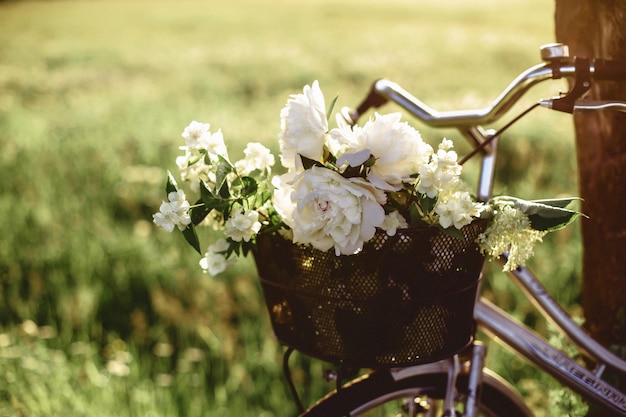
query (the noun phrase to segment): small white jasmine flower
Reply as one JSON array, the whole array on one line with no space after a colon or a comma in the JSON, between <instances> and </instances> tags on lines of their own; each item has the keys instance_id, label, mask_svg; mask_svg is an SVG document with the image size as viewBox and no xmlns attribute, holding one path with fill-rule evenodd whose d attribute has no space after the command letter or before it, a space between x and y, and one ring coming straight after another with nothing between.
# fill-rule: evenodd
<instances>
[{"instance_id":1,"label":"small white jasmine flower","mask_svg":"<svg viewBox=\"0 0 626 417\"><path fill-rule=\"evenodd\" d=\"M210 124L192 121L190 125L186 127L182 135L186 142L186 150L189 154L188 158L193 159L198 158L201 154L206 153L212 161L217 161L217 155L227 157L227 151L221 130L213 133L210 132Z\"/></svg>"},{"instance_id":2,"label":"small white jasmine flower","mask_svg":"<svg viewBox=\"0 0 626 417\"><path fill-rule=\"evenodd\" d=\"M438 150L447 151L448 151L452 150L454 146L452 141L446 138L444 138L440 144L438 146Z\"/></svg>"},{"instance_id":3,"label":"small white jasmine flower","mask_svg":"<svg viewBox=\"0 0 626 417\"><path fill-rule=\"evenodd\" d=\"M439 191L439 182L438 178L436 174L437 166L436 162L432 162L430 163L421 165L418 170L419 176L419 180L417 190L419 193L427 195L430 198L434 198Z\"/></svg>"},{"instance_id":4,"label":"small white jasmine flower","mask_svg":"<svg viewBox=\"0 0 626 417\"><path fill-rule=\"evenodd\" d=\"M217 240L214 243L208 247L208 251L212 252L213 253L223 253L227 251L229 247L229 242L225 239L221 238Z\"/></svg>"},{"instance_id":5,"label":"small white jasmine flower","mask_svg":"<svg viewBox=\"0 0 626 417\"><path fill-rule=\"evenodd\" d=\"M207 251L204 257L200 259L199 264L203 271L208 274L212 276L217 275L225 270L228 266L229 262L223 254Z\"/></svg>"},{"instance_id":6,"label":"small white jasmine flower","mask_svg":"<svg viewBox=\"0 0 626 417\"><path fill-rule=\"evenodd\" d=\"M230 218L226 222L224 231L225 235L233 240L238 242L242 240L248 242L252 236L258 233L262 225L258 220L260 214L255 210L251 210L244 212L242 208L237 211L233 211Z\"/></svg>"},{"instance_id":7,"label":"small white jasmine flower","mask_svg":"<svg viewBox=\"0 0 626 417\"><path fill-rule=\"evenodd\" d=\"M389 236L394 236L398 229L408 228L408 224L405 218L397 211L394 211L386 215L381 227L387 234Z\"/></svg>"},{"instance_id":8,"label":"small white jasmine flower","mask_svg":"<svg viewBox=\"0 0 626 417\"><path fill-rule=\"evenodd\" d=\"M419 166L417 172L419 175L419 180L417 184L417 192L425 194L430 198L434 198L438 194L453 189L459 184L459 180L462 170L462 166L457 163L457 156L456 152L452 150L453 144L449 139L443 139L436 153L432 154L430 161Z\"/></svg>"},{"instance_id":9,"label":"small white jasmine flower","mask_svg":"<svg viewBox=\"0 0 626 417\"><path fill-rule=\"evenodd\" d=\"M235 163L235 167L241 175L247 175L256 170L268 170L275 164L275 159L268 148L259 143L253 142L248 143L244 151L245 158Z\"/></svg>"},{"instance_id":10,"label":"small white jasmine flower","mask_svg":"<svg viewBox=\"0 0 626 417\"><path fill-rule=\"evenodd\" d=\"M173 231L178 222L178 216L176 212L169 203L163 201L161 205L158 213L153 214L153 222L158 226L169 232Z\"/></svg>"},{"instance_id":11,"label":"small white jasmine flower","mask_svg":"<svg viewBox=\"0 0 626 417\"><path fill-rule=\"evenodd\" d=\"M450 188L458 183L458 179L463 168L456 162L458 157L456 152L452 150L452 142L447 139L444 139L439 146L437 153L432 157L436 162L436 175L439 181L439 187L444 190Z\"/></svg>"},{"instance_id":12,"label":"small white jasmine flower","mask_svg":"<svg viewBox=\"0 0 626 417\"><path fill-rule=\"evenodd\" d=\"M455 228L460 229L464 226L472 222L473 218L478 216L484 207L479 203L474 202L468 192L457 191L443 196L437 203L435 209L435 213L439 215L439 223L443 228L447 228L453 225Z\"/></svg>"},{"instance_id":13,"label":"small white jasmine flower","mask_svg":"<svg viewBox=\"0 0 626 417\"><path fill-rule=\"evenodd\" d=\"M181 190L177 191L175 191L168 193L168 200L176 206L181 208L188 209L189 207L189 203L187 202L185 193Z\"/></svg>"},{"instance_id":14,"label":"small white jasmine flower","mask_svg":"<svg viewBox=\"0 0 626 417\"><path fill-rule=\"evenodd\" d=\"M225 253L228 249L229 245L225 239L218 239L214 244L209 246L203 258L200 259L199 264L203 271L209 275L214 276L222 272L236 261L233 259L227 259Z\"/></svg>"},{"instance_id":15,"label":"small white jasmine flower","mask_svg":"<svg viewBox=\"0 0 626 417\"><path fill-rule=\"evenodd\" d=\"M190 204L186 199L185 193L181 190L176 192L170 192L168 195L168 202L163 201L161 205L158 213L153 214L153 222L158 226L171 233L175 227L182 231L191 223L191 219L189 215Z\"/></svg>"},{"instance_id":16,"label":"small white jasmine flower","mask_svg":"<svg viewBox=\"0 0 626 417\"><path fill-rule=\"evenodd\" d=\"M218 155L223 157L228 158L228 155L222 132L219 130L212 134L208 134L208 133L203 136L203 142L202 146L206 149L207 153L212 161L216 161Z\"/></svg>"},{"instance_id":17,"label":"small white jasmine flower","mask_svg":"<svg viewBox=\"0 0 626 417\"><path fill-rule=\"evenodd\" d=\"M182 181L188 182L197 189L199 180L208 180L211 167L205 163L204 158L198 153L190 152L187 147L181 147L185 151L185 155L178 156L176 159L176 165L178 166Z\"/></svg>"},{"instance_id":18,"label":"small white jasmine flower","mask_svg":"<svg viewBox=\"0 0 626 417\"><path fill-rule=\"evenodd\" d=\"M187 145L190 149L194 149L202 147L202 139L207 132L209 132L210 127L210 123L204 123L193 121L183 130L182 136L185 140Z\"/></svg>"}]
</instances>

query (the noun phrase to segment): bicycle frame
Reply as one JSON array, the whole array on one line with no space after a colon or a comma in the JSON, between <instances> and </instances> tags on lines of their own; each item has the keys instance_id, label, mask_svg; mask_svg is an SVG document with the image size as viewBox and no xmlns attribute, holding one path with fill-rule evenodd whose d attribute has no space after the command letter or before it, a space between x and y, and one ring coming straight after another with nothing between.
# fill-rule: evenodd
<instances>
[{"instance_id":1,"label":"bicycle frame","mask_svg":"<svg viewBox=\"0 0 626 417\"><path fill-rule=\"evenodd\" d=\"M626 396L600 378L606 362L602 364L594 374L562 352L555 348L542 338L512 318L487 300L481 299L475 306L475 317L479 328L483 329L500 343L505 344L512 350L543 371L547 373L585 398L596 403L604 408L620 415L626 415ZM536 287L530 297L551 297ZM534 277L522 270L526 281L537 283ZM602 347L603 354L611 354ZM589 336L585 336L589 342L593 341Z\"/></svg>"},{"instance_id":2,"label":"bicycle frame","mask_svg":"<svg viewBox=\"0 0 626 417\"><path fill-rule=\"evenodd\" d=\"M609 367L626 375L626 362L606 349L585 332L555 300L532 272L527 267L520 267L508 273L515 283L535 306L542 316L552 323L576 345L580 352L598 362L595 371L590 371L551 345L543 338L482 297L476 303L474 315L479 328L540 369L589 400L594 402L615 413L626 416L626 395L601 379L604 370ZM497 137L488 152L483 155L478 187L480 199L491 195L497 151ZM489 137L482 134L482 129L473 128L468 130L474 139L481 135L483 141Z\"/></svg>"},{"instance_id":3,"label":"bicycle frame","mask_svg":"<svg viewBox=\"0 0 626 417\"><path fill-rule=\"evenodd\" d=\"M601 379L604 370L609 367L626 375L626 362L609 351L597 342L572 320L530 270L524 266L508 273L517 286L521 288L544 318L552 323L576 345L583 354L597 362L595 371L590 371L551 345L543 338L507 314L485 298L480 297L476 304L474 314L478 327L538 368L547 373L585 398L598 404L614 413L626 414L626 395ZM483 156L482 169L478 187L482 196L490 195L494 173L497 141L489 153Z\"/></svg>"},{"instance_id":4,"label":"bicycle frame","mask_svg":"<svg viewBox=\"0 0 626 417\"><path fill-rule=\"evenodd\" d=\"M544 318L552 323L576 345L580 352L596 361L597 368L592 372L549 344L546 340L504 312L486 299L481 297L475 306L475 317L478 326L497 341L504 344L531 363L587 399L596 403L613 412L626 416L626 395L601 379L603 373L607 366L626 375L626 362L603 347L574 322L568 313L564 311L530 270L524 266L508 273L516 285L520 287ZM483 201L491 196L497 151L497 137L483 154L477 194ZM539 81L547 80L544 71L538 66L521 75L514 83L518 88L510 87L508 95L515 99L523 94L533 83L524 81L527 76L534 77L539 70ZM485 134L483 129L478 126L469 126L464 129L466 137L479 144L488 139L491 134ZM486 115L493 114L497 119L498 105L492 105L491 110L475 113L475 120L492 120ZM465 116L461 113L462 123ZM507 97L506 91L501 97Z\"/></svg>"},{"instance_id":5,"label":"bicycle frame","mask_svg":"<svg viewBox=\"0 0 626 417\"><path fill-rule=\"evenodd\" d=\"M517 321L482 296L477 301L474 314L478 327L499 342L580 395L614 413L626 416L626 395L600 378L607 367L626 375L626 362L599 344L571 319L568 313L564 311L528 268L519 268L509 273L513 280L533 303L542 316L551 322L579 348L580 352L597 363L596 370L590 371L551 345L542 337ZM517 77L492 104L486 109L438 112L430 108L396 84L386 80L379 80L375 82L367 99L355 111L343 111L347 120L355 121L363 112L372 107L377 107L388 101L393 101L426 124L433 127L455 127L482 152L481 172L478 185L478 198L485 202L491 197L497 151L498 133L485 130L481 126L499 119L534 85L543 81L563 77L574 77L580 73L586 77L582 80L578 79L568 95L548 100L541 100L538 105L572 113L575 109L590 110L605 108L615 108L622 111L626 106L623 102L599 103L579 103L578 99L588 90L594 73L601 79L600 62L595 69L585 58L571 65L566 53L561 55L558 50L553 57L554 48L547 50L549 57L544 56L545 63L532 67ZM397 371L405 373L418 372L418 366ZM470 387L469 392L477 392L479 381L476 386Z\"/></svg>"}]
</instances>

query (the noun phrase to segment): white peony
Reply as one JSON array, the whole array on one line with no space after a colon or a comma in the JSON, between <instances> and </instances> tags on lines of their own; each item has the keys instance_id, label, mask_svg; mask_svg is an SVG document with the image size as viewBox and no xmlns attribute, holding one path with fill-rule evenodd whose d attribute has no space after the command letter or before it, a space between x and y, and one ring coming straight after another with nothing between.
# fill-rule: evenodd
<instances>
[{"instance_id":1,"label":"white peony","mask_svg":"<svg viewBox=\"0 0 626 417\"><path fill-rule=\"evenodd\" d=\"M320 160L323 154L323 148L328 127L324 97L317 81L313 81L312 86L306 85L302 94L292 95L280 113L281 121L281 132L279 136L279 142L281 154L281 163L287 169L292 170L299 166L299 155L315 160Z\"/></svg>"},{"instance_id":2,"label":"white peony","mask_svg":"<svg viewBox=\"0 0 626 417\"><path fill-rule=\"evenodd\" d=\"M346 162L353 166L360 161L364 161L370 154L375 158L375 162L371 167L367 175L367 179L378 188L390 191L399 190L404 182L411 182L410 176L418 171L418 167L428 161L433 152L432 147L423 141L419 132L405 122L400 122L401 116L400 112L384 115L376 114L374 119L367 122L362 128L356 127L354 129L344 126L334 129L330 133L331 138L343 146L345 153L339 157L338 164Z\"/></svg>"},{"instance_id":3,"label":"white peony","mask_svg":"<svg viewBox=\"0 0 626 417\"><path fill-rule=\"evenodd\" d=\"M280 215L282 219L293 219L293 213L296 208L296 203L292 201L291 196L293 190L292 183L297 179L298 174L294 172L289 172L282 175L273 177L271 183L274 188L273 199L273 205L276 212Z\"/></svg>"},{"instance_id":4,"label":"white peony","mask_svg":"<svg viewBox=\"0 0 626 417\"><path fill-rule=\"evenodd\" d=\"M368 241L374 236L377 227L381 226L385 218L384 210L381 204L385 202L385 194L377 191L368 183L361 178L346 179L333 170L315 166L299 175L291 182L292 190L290 197L295 209L283 221L293 229L293 242L308 244L324 252L334 247L336 255L347 255L356 253L362 249L364 242Z\"/></svg>"}]
</instances>

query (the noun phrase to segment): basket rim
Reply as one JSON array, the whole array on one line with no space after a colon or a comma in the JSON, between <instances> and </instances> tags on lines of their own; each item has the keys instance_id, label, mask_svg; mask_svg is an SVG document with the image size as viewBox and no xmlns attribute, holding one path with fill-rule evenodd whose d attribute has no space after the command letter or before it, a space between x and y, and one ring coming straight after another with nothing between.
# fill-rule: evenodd
<instances>
[{"instance_id":1,"label":"basket rim","mask_svg":"<svg viewBox=\"0 0 626 417\"><path fill-rule=\"evenodd\" d=\"M428 232L426 231L447 233L447 230L438 225L431 225L429 226L419 226L403 228L398 228L395 235L387 235L388 238L393 238L401 233L422 232ZM277 230L271 230L273 231L261 232L257 237L265 238L280 237L285 240L294 245L313 249L318 251L320 251L309 244L297 242L294 242L288 238L282 235ZM459 229L454 228L455 230L460 231L465 228L477 225L482 226L489 222L490 219L482 218L475 218L472 222ZM381 229L377 229L374 235L386 234L386 231ZM319 252L326 253L330 253L334 250L332 248L328 250ZM366 245L372 240L365 242ZM352 256L350 255L339 255L342 256ZM255 246L254 251L258 250Z\"/></svg>"}]
</instances>

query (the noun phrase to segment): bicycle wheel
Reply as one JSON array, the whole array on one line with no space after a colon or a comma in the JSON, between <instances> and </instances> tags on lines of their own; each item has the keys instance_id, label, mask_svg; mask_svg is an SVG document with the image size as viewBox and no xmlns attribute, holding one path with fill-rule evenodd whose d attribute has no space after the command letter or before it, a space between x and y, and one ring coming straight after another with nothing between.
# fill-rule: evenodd
<instances>
[{"instance_id":1,"label":"bicycle wheel","mask_svg":"<svg viewBox=\"0 0 626 417\"><path fill-rule=\"evenodd\" d=\"M335 390L306 411L301 417L375 416L441 416L444 411L442 407L448 373L442 371L421 373L398 378L393 372L385 370L375 372L355 380L343 387L338 394ZM502 416L513 417L528 417L533 415L516 392L498 376L486 370L484 374L479 412L479 416L490 417ZM458 401L463 401L467 393L467 375L460 374L457 381Z\"/></svg>"}]
</instances>

